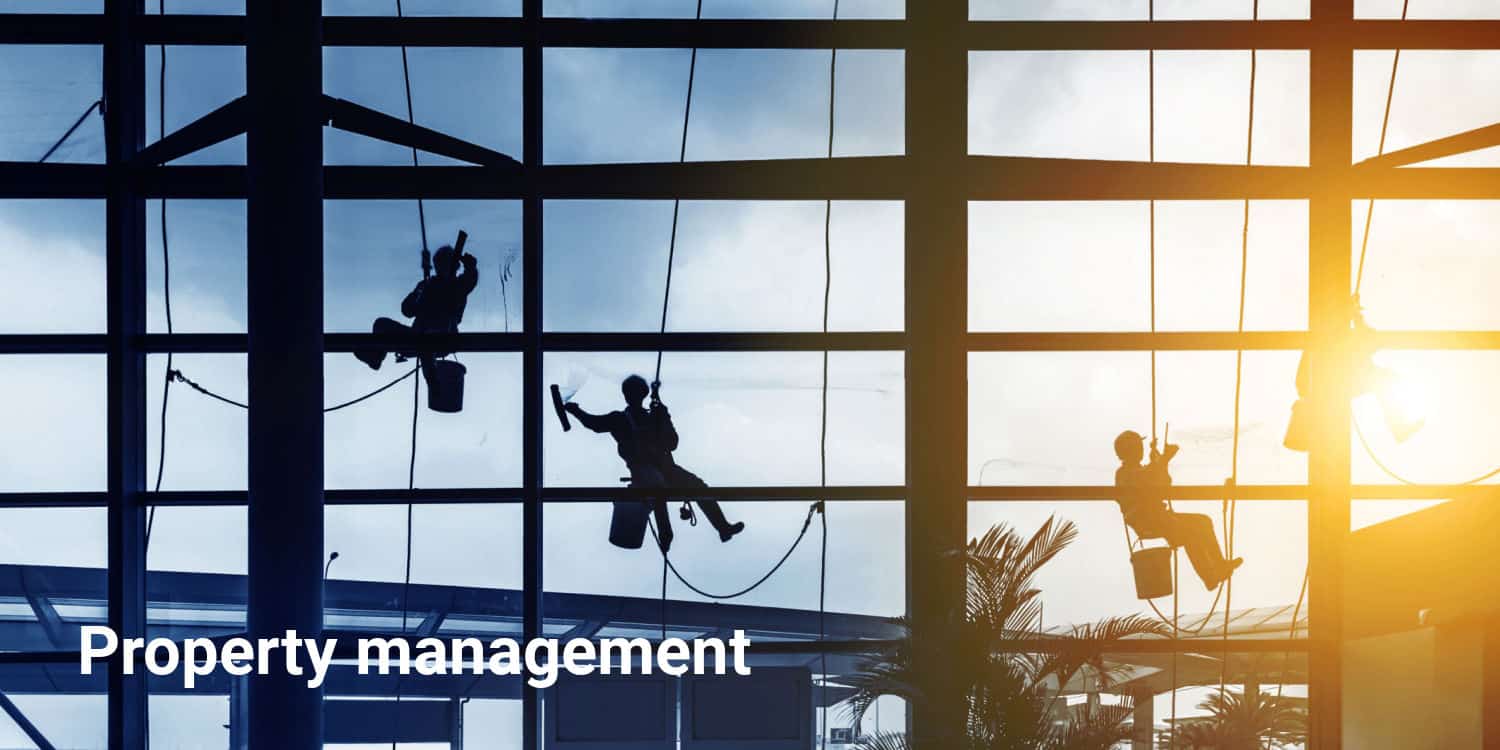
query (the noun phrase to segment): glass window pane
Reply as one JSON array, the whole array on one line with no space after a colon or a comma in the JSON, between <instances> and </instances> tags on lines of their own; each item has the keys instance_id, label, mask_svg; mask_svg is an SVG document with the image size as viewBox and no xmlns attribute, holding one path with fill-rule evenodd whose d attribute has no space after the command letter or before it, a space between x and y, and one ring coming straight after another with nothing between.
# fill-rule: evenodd
<instances>
[{"instance_id":1,"label":"glass window pane","mask_svg":"<svg viewBox=\"0 0 1500 750\"><path fill-rule=\"evenodd\" d=\"M407 49L416 124L520 159L521 152L521 51L516 48L414 48ZM401 47L327 47L324 51L324 92L405 120L407 116ZM324 129L325 159L326 164L411 165L411 149L329 127ZM464 164L451 158L422 153L419 158L423 165Z\"/></svg>"},{"instance_id":2,"label":"glass window pane","mask_svg":"<svg viewBox=\"0 0 1500 750\"><path fill-rule=\"evenodd\" d=\"M1423 19L1491 19L1500 18L1500 9L1485 0L1447 0L1443 2L1410 3L1407 17L1412 20ZM1356 18L1400 19L1402 13L1403 0L1355 0L1354 11Z\"/></svg>"},{"instance_id":3,"label":"glass window pane","mask_svg":"<svg viewBox=\"0 0 1500 750\"><path fill-rule=\"evenodd\" d=\"M0 45L0 160L30 162L39 161L102 94L101 48L97 46L31 45ZM83 121L76 132L49 158L49 162L102 163L105 157L103 119L96 110Z\"/></svg>"},{"instance_id":4,"label":"glass window pane","mask_svg":"<svg viewBox=\"0 0 1500 750\"><path fill-rule=\"evenodd\" d=\"M169 46L166 50L166 131L168 135L245 94L245 49L241 47L195 45L191 46ZM146 109L147 143L153 143L163 137L159 125L161 53L160 46L147 45L145 69L147 73ZM246 138L240 135L170 162L177 165L208 164L245 164Z\"/></svg>"},{"instance_id":5,"label":"glass window pane","mask_svg":"<svg viewBox=\"0 0 1500 750\"><path fill-rule=\"evenodd\" d=\"M1144 202L975 202L970 209L970 329L980 331L1146 331L1151 325L1150 206ZM1238 324L1238 302L1242 255L1243 203L1235 201L1157 201L1156 206L1156 293L1158 330L1235 330ZM1245 326L1247 330L1298 330L1307 327L1307 205L1298 201L1253 201L1251 205L1247 256Z\"/></svg>"},{"instance_id":6,"label":"glass window pane","mask_svg":"<svg viewBox=\"0 0 1500 750\"><path fill-rule=\"evenodd\" d=\"M1064 2L1036 2L1032 0L970 0L970 19L975 20L1147 20L1154 8L1154 19L1163 20L1250 19L1252 10L1251 4L1206 2L1199 0L1075 0ZM1261 0L1254 4L1260 20L1309 18L1309 0Z\"/></svg>"},{"instance_id":7,"label":"glass window pane","mask_svg":"<svg viewBox=\"0 0 1500 750\"><path fill-rule=\"evenodd\" d=\"M828 502L827 611L878 617L895 616L905 612L904 506L899 502ZM548 503L544 545L546 584L548 592L660 599L663 562L647 531L643 548L629 550L610 545L611 503ZM747 529L725 544L704 519L694 528L678 519L676 506L669 509L675 535L669 554L679 573L696 587L715 594L731 593L755 583L796 541L808 514L806 502L722 502L722 510L731 522L744 521ZM816 635L821 529L817 518L785 565L760 588L728 604L712 619L671 622L669 629L698 633L718 628L765 628L773 636L776 629L769 615L753 613L756 607L784 607L812 615L787 624L786 637ZM611 627L660 631L659 607L632 608L642 621L611 622ZM709 602L670 577L666 594L671 602ZM872 622L853 626L843 637L881 637L885 624Z\"/></svg>"},{"instance_id":8,"label":"glass window pane","mask_svg":"<svg viewBox=\"0 0 1500 750\"><path fill-rule=\"evenodd\" d=\"M73 333L104 332L106 324L105 293L105 214L103 201L66 200L0 200L0 265L7 269L0 276L0 333Z\"/></svg>"},{"instance_id":9,"label":"glass window pane","mask_svg":"<svg viewBox=\"0 0 1500 750\"><path fill-rule=\"evenodd\" d=\"M422 278L421 259L422 240L419 207L416 201L350 201L325 201L324 324L328 331L369 333L377 316L411 322L399 314L402 300ZM519 201L424 201L428 246L432 251L455 242L460 229L470 235L464 251L476 257L480 281L468 298L460 330L468 332L521 331L522 319L521 205Z\"/></svg>"},{"instance_id":10,"label":"glass window pane","mask_svg":"<svg viewBox=\"0 0 1500 750\"><path fill-rule=\"evenodd\" d=\"M104 491L106 482L106 364L104 356L86 355L0 355L0 389L6 393L6 418L14 427L0 434L0 491Z\"/></svg>"},{"instance_id":11,"label":"glass window pane","mask_svg":"<svg viewBox=\"0 0 1500 750\"><path fill-rule=\"evenodd\" d=\"M166 200L166 241L170 256L164 258L162 250L162 200L146 201L147 329L154 333L166 333L166 290L163 269L170 268L170 294L173 331L177 333L241 333L246 331L246 281L247 245L246 202L239 200Z\"/></svg>"},{"instance_id":12,"label":"glass window pane","mask_svg":"<svg viewBox=\"0 0 1500 750\"><path fill-rule=\"evenodd\" d=\"M107 623L108 607L106 590L107 514L104 508L0 508L0 591L0 652L78 651L77 626L100 625ZM63 665L77 673L77 661ZM57 628L42 621L54 617Z\"/></svg>"},{"instance_id":13,"label":"glass window pane","mask_svg":"<svg viewBox=\"0 0 1500 750\"><path fill-rule=\"evenodd\" d=\"M467 369L462 411L455 414L433 412L428 407L428 386L413 377L367 401L327 414L325 421L325 471L327 487L341 489L405 488L408 484L408 472L412 458L411 427L414 388L419 388L418 426L414 478L417 487L514 487L521 483L521 355L506 353L463 353L457 357ZM333 406L371 392L415 368L415 362L391 363L375 373L348 354L329 354L325 360L326 403Z\"/></svg>"},{"instance_id":14,"label":"glass window pane","mask_svg":"<svg viewBox=\"0 0 1500 750\"><path fill-rule=\"evenodd\" d=\"M166 354L148 355L146 380L147 440L146 453L148 490L159 482L161 490L244 490L247 485L247 412L243 409L209 397L182 383L173 383L167 395L165 461L160 460L161 443L163 382L166 374ZM172 367L204 388L232 400L246 404L248 388L244 354L174 354Z\"/></svg>"},{"instance_id":15,"label":"glass window pane","mask_svg":"<svg viewBox=\"0 0 1500 750\"><path fill-rule=\"evenodd\" d=\"M662 394L681 438L676 460L713 486L817 485L819 481L819 443L822 355L811 353L668 353L662 363ZM904 483L904 356L898 352L835 353L829 356L828 484L896 485ZM559 354L549 354L544 363L544 381L558 385L589 413L604 414L624 407L619 385L629 373L653 374L654 356L650 353ZM547 418L545 484L552 486L620 486L619 478L628 473L612 439L580 429L564 434L558 420Z\"/></svg>"},{"instance_id":16,"label":"glass window pane","mask_svg":"<svg viewBox=\"0 0 1500 750\"><path fill-rule=\"evenodd\" d=\"M1127 429L1150 435L1150 356L1148 352L976 353L970 354L969 482L978 485L1112 485L1117 462L1111 445L1116 435ZM1167 439L1183 448L1172 464L1172 476L1177 484L1218 485L1230 476L1235 368L1234 352L1162 352L1158 354L1158 418L1171 427ZM1281 446L1295 393L1296 352L1255 352L1244 353L1239 469L1239 483L1300 483L1306 479L1306 458Z\"/></svg>"},{"instance_id":17,"label":"glass window pane","mask_svg":"<svg viewBox=\"0 0 1500 750\"><path fill-rule=\"evenodd\" d=\"M102 670L95 670L94 675L80 675L75 661L57 664L0 665L0 688L45 738L55 746L85 750L102 750L108 746L106 679ZM0 711L0 747L30 748L35 746L6 713Z\"/></svg>"},{"instance_id":18,"label":"glass window pane","mask_svg":"<svg viewBox=\"0 0 1500 750\"><path fill-rule=\"evenodd\" d=\"M1497 468L1493 447L1500 438L1500 427L1491 416L1496 412L1493 383L1500 374L1500 351L1395 351L1377 352L1373 362L1393 374L1392 382L1385 389L1356 398L1353 405L1355 424L1351 466L1354 483L1390 483L1398 477L1418 483L1453 484L1469 482ZM1421 428L1404 442L1398 442L1390 426L1404 421L1417 421ZM1500 482L1500 477L1485 477L1485 484Z\"/></svg>"},{"instance_id":19,"label":"glass window pane","mask_svg":"<svg viewBox=\"0 0 1500 750\"><path fill-rule=\"evenodd\" d=\"M1145 601L1138 599L1120 510L1114 501L1094 502L972 502L969 506L969 537L980 537L999 523L1027 540L1052 516L1056 523L1071 522L1076 528L1077 538L1041 568L1034 581L1043 605L1043 631L1067 634L1069 627L1132 614L1158 618ZM1248 501L1237 503L1234 513L1234 555L1246 560L1235 574L1229 621L1231 638L1290 638L1291 611L1297 600L1307 563L1306 504L1301 501ZM1185 637L1211 634L1216 639L1223 633L1224 602L1200 581L1184 552L1179 554L1178 604ZM1172 506L1177 513L1204 515L1213 521L1218 542L1224 545L1226 516L1219 501L1175 501ZM1168 596L1153 600L1170 623L1172 599ZM1146 539L1145 547L1162 546L1161 539ZM1298 616L1304 638L1306 608ZM1275 679L1268 673L1263 674L1269 683ZM1151 655L1134 655L1149 660Z\"/></svg>"},{"instance_id":20,"label":"glass window pane","mask_svg":"<svg viewBox=\"0 0 1500 750\"><path fill-rule=\"evenodd\" d=\"M413 17L428 16L465 16L469 17L498 16L515 17L521 15L521 0L426 0L422 2L408 2L403 9L404 15ZM323 0L323 11L326 16L346 15L365 16L386 16L395 15L394 3L383 0Z\"/></svg>"},{"instance_id":21,"label":"glass window pane","mask_svg":"<svg viewBox=\"0 0 1500 750\"><path fill-rule=\"evenodd\" d=\"M550 49L546 51L545 160L550 163L673 161L679 160L690 55L688 50ZM699 50L687 147L688 160L820 157L828 155L828 52L820 50ZM904 150L904 58L900 51L840 50L837 65L834 152L835 156L903 154Z\"/></svg>"},{"instance_id":22,"label":"glass window pane","mask_svg":"<svg viewBox=\"0 0 1500 750\"><path fill-rule=\"evenodd\" d=\"M829 303L830 330L899 330L904 327L903 279L904 211L900 202L834 202L830 213L823 202L751 202L693 201L681 203L667 324L668 331L821 331L825 272L825 216L830 216L832 282ZM546 205L546 327L553 331L659 331L672 223L673 203L662 201L552 201Z\"/></svg>"},{"instance_id":23,"label":"glass window pane","mask_svg":"<svg viewBox=\"0 0 1500 750\"><path fill-rule=\"evenodd\" d=\"M1500 307L1494 304L1493 290L1500 277L1500 254L1493 239L1500 230L1500 201L1376 201L1373 208L1360 297L1368 323L1378 329L1459 330L1489 330L1500 328ZM1361 235L1370 203L1356 200L1353 207L1353 263L1358 266Z\"/></svg>"},{"instance_id":24,"label":"glass window pane","mask_svg":"<svg viewBox=\"0 0 1500 750\"><path fill-rule=\"evenodd\" d=\"M553 17L664 18L693 18L698 4L693 0L544 0L544 15ZM763 18L830 19L833 13L834 0L705 0L702 4L703 18ZM844 0L838 4L838 18L843 19L898 19L904 17L904 0Z\"/></svg>"},{"instance_id":25,"label":"glass window pane","mask_svg":"<svg viewBox=\"0 0 1500 750\"><path fill-rule=\"evenodd\" d=\"M1387 97L1392 97L1384 151L1390 152L1500 122L1500 102L1488 94L1494 90L1493 72L1500 63L1500 50L1405 50L1401 55L1393 93L1390 88L1392 51L1383 50L1356 51L1353 105L1354 155L1356 162L1373 156L1378 153ZM1422 166L1500 166L1500 148L1488 148L1448 158L1425 162ZM1469 3L1468 10L1455 9L1449 17L1500 17L1492 4ZM1412 3L1412 18L1424 4L1429 18L1444 11L1438 9L1443 3Z\"/></svg>"},{"instance_id":26,"label":"glass window pane","mask_svg":"<svg viewBox=\"0 0 1500 750\"><path fill-rule=\"evenodd\" d=\"M1024 51L1020 52L973 52L970 56L969 152L979 154L1144 161L1150 158L1149 60L1142 51ZM1244 164L1249 94L1249 54L1245 51L1160 52L1156 57L1156 160ZM1258 57L1254 163L1305 165L1307 158L1307 53L1262 51Z\"/></svg>"}]
</instances>

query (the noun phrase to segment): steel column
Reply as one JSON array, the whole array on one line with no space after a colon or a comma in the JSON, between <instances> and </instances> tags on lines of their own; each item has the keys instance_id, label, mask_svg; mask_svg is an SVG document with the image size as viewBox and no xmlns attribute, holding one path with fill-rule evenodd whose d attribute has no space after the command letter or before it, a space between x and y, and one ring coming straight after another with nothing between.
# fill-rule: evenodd
<instances>
[{"instance_id":1,"label":"steel column","mask_svg":"<svg viewBox=\"0 0 1500 750\"><path fill-rule=\"evenodd\" d=\"M962 614L965 588L962 569L950 553L964 545L966 528L967 362L967 194L962 176L967 158L967 52L959 45L969 12L965 0L929 0L908 5L911 45L906 56L906 123L908 168L905 243L906 376L907 598L912 625L914 661L931 674L941 674L952 644L943 637L947 625ZM964 707L956 701L935 700L915 704L912 719L916 747L957 747L965 729Z\"/></svg>"},{"instance_id":2,"label":"steel column","mask_svg":"<svg viewBox=\"0 0 1500 750\"><path fill-rule=\"evenodd\" d=\"M523 598L522 604L523 638L528 639L542 637L544 612L543 521L545 504L541 489L544 451L542 423L543 279L543 203L539 180L543 159L543 93L542 0L523 0L525 47L523 51L523 167L525 171L522 239L523 322L524 336L522 392L523 476L524 495L522 512ZM541 692L527 682L522 687L522 750L541 750L544 734Z\"/></svg>"},{"instance_id":3,"label":"steel column","mask_svg":"<svg viewBox=\"0 0 1500 750\"><path fill-rule=\"evenodd\" d=\"M1353 54L1346 29L1353 18L1353 0L1314 0L1311 7L1314 22L1324 30L1310 51L1310 167L1314 175L1313 197L1310 203L1309 320L1311 396L1316 412L1316 437L1309 455L1309 610L1315 613L1309 620L1309 746L1317 750L1334 750L1341 747L1342 585L1343 548L1350 528L1350 391L1348 387L1351 277L1351 198L1349 174L1352 157L1352 88Z\"/></svg>"},{"instance_id":4,"label":"steel column","mask_svg":"<svg viewBox=\"0 0 1500 750\"><path fill-rule=\"evenodd\" d=\"M142 13L142 0L110 0L106 5L107 34L104 52L106 160L107 388L107 489L109 497L107 555L108 623L121 638L145 635L145 511L141 499L145 490L145 355L136 342L145 330L145 205L128 178L128 166L143 145L145 130L144 48L131 37L131 24ZM108 674L108 737L110 748L133 750L147 746L148 690L144 676L123 674L124 662L118 657L111 659Z\"/></svg>"},{"instance_id":5,"label":"steel column","mask_svg":"<svg viewBox=\"0 0 1500 750\"><path fill-rule=\"evenodd\" d=\"M305 0L262 0L248 5L247 29L248 165L248 374L250 407L248 421L248 544L249 566L248 632L251 637L278 637L292 628L302 637L320 638L323 626L323 299L323 243L321 85L321 6ZM268 750L313 750L323 747L322 690L306 688L305 677L290 675L276 659L269 675L251 677L248 691L250 747Z\"/></svg>"}]
</instances>

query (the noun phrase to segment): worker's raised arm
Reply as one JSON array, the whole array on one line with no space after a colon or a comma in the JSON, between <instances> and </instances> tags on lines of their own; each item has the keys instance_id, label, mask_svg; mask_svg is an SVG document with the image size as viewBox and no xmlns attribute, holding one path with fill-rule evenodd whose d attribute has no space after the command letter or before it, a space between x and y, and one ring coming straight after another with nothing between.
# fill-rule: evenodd
<instances>
[{"instance_id":1,"label":"worker's raised arm","mask_svg":"<svg viewBox=\"0 0 1500 750\"><path fill-rule=\"evenodd\" d=\"M564 408L584 426L592 431L599 433L611 432L615 426L616 418L616 413L601 415L590 414L573 402L568 402Z\"/></svg>"},{"instance_id":2,"label":"worker's raised arm","mask_svg":"<svg viewBox=\"0 0 1500 750\"><path fill-rule=\"evenodd\" d=\"M479 278L477 268L477 259L472 254L464 253L460 258L462 266L462 273L458 276L460 285L465 295L471 292L477 287Z\"/></svg>"}]
</instances>

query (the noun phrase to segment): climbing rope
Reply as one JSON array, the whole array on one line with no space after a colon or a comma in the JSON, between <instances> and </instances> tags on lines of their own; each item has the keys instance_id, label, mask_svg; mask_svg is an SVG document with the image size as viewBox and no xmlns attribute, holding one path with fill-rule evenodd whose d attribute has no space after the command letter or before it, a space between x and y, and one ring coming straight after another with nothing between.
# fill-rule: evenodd
<instances>
[{"instance_id":1,"label":"climbing rope","mask_svg":"<svg viewBox=\"0 0 1500 750\"><path fill-rule=\"evenodd\" d=\"M1225 522L1224 560L1234 559L1237 500L1233 495L1238 483L1238 476L1244 349L1237 347L1236 354L1231 461L1231 472L1225 498L1221 507L1221 516L1227 506L1227 518ZM1250 224L1250 201L1247 197L1243 202L1242 243L1237 332L1243 335L1245 328L1245 319L1248 261L1248 235ZM1245 162L1247 167L1253 165L1253 147L1257 61L1257 51L1252 48L1250 54L1248 118ZM1229 625L1232 606L1233 580L1232 574L1224 580L1225 600L1221 638L1227 648L1229 638ZM1225 695L1229 659L1227 651L1221 663L1219 693L1221 703ZM1252 21L1258 20L1258 0L1252 2Z\"/></svg>"},{"instance_id":2,"label":"climbing rope","mask_svg":"<svg viewBox=\"0 0 1500 750\"><path fill-rule=\"evenodd\" d=\"M323 408L323 413L330 413L354 406L372 398L392 388L418 372L420 366L415 366L401 375L373 390L351 399ZM223 395L207 388L189 378L179 370L169 369L167 375L169 381L179 382L204 395L220 402L242 409L249 409L249 404Z\"/></svg>"},{"instance_id":3,"label":"climbing rope","mask_svg":"<svg viewBox=\"0 0 1500 750\"><path fill-rule=\"evenodd\" d=\"M815 515L821 516L821 547L818 603L819 615L819 642L826 640L826 585L828 534L826 503L821 499L810 504L800 531L792 543L772 567L750 585L729 593L716 593L690 582L674 565L657 529L648 514L647 526L662 555L661 616L663 640L667 632L667 587L669 574L691 591L703 597L716 600L735 599L751 593L772 578L782 567L805 538ZM822 372L819 451L820 461L820 487L827 487L827 446L829 351L822 351ZM680 212L680 199L674 199L659 334L666 334ZM825 279L822 315L822 332L828 333L831 293L831 198L825 201L824 242ZM685 162L698 49L693 47L691 54L678 163ZM837 49L833 49L830 56L827 158L832 158L834 141ZM827 695L827 655L820 655L821 667L820 690L824 699ZM660 382L664 350L658 349L653 382ZM822 700L821 734L828 732L826 700ZM698 0L695 20L702 19L702 0ZM834 1L832 19L838 21L838 0ZM696 521L696 514L690 510L690 521Z\"/></svg>"},{"instance_id":4,"label":"climbing rope","mask_svg":"<svg viewBox=\"0 0 1500 750\"><path fill-rule=\"evenodd\" d=\"M162 399L159 422L158 464L153 485L153 493L160 492L163 479L167 450L167 418L169 398L173 379L173 352L168 350L166 362L166 377L163 384ZM162 248L164 317L168 336L173 334L170 275L170 257L168 237L167 200L164 196L160 201L159 231ZM158 139L165 138L165 115L167 95L166 77L167 63L166 45L162 43L159 47L158 102ZM148 508L143 541L143 548L148 554L157 506L153 505ZM158 0L158 16L165 15L165 0ZM67 139L66 133L58 145ZM42 161L52 154L50 150Z\"/></svg>"},{"instance_id":5,"label":"climbing rope","mask_svg":"<svg viewBox=\"0 0 1500 750\"><path fill-rule=\"evenodd\" d=\"M401 602L401 636L405 638L408 621L408 598L411 581L413 543L413 522L414 506L408 494L405 523L405 555ZM408 493L414 489L415 465L418 446L418 424L421 378L414 378L411 426L411 445L408 472ZM401 48L402 67L408 122L415 125L407 46L403 44ZM398 674L395 686L395 726L397 731L393 732L391 744L392 750L397 750L401 721L402 679ZM420 236L423 250L424 270L429 248L425 218L425 202L419 197L417 201ZM397 19L404 17L402 0L395 0ZM414 146L411 150L413 168L419 166L418 150ZM408 375L413 374L420 369L420 357L418 363Z\"/></svg>"}]
</instances>

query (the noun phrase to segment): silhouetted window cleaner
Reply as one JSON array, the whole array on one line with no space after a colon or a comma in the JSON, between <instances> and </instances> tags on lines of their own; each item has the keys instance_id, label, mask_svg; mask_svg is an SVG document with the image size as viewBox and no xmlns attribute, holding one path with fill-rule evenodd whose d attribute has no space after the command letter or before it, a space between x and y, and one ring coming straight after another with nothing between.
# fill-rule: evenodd
<instances>
[{"instance_id":1,"label":"silhouetted window cleaner","mask_svg":"<svg viewBox=\"0 0 1500 750\"><path fill-rule=\"evenodd\" d=\"M629 486L641 488L707 489L708 485L696 475L676 463L672 455L679 443L679 437L667 408L659 398L660 382L648 386L644 378L632 374L622 382L622 393L627 404L624 409L601 415L590 414L571 401L564 402L554 385L554 404L566 430L569 426L566 417L570 413L591 431L610 434L616 442L619 455L630 470ZM618 546L633 549L639 548L644 540L647 504L655 517L663 550L669 548L674 535L668 516L666 498L653 498L644 504L637 502L616 502L609 540ZM729 523L717 501L701 498L696 501L722 541L726 542L745 529L744 522ZM683 519L693 518L691 510L684 508ZM649 407L643 404L649 394Z\"/></svg>"},{"instance_id":2,"label":"silhouetted window cleaner","mask_svg":"<svg viewBox=\"0 0 1500 750\"><path fill-rule=\"evenodd\" d=\"M386 317L379 317L373 322L372 333L386 335L415 334L452 334L457 332L465 311L468 297L478 285L477 258L463 250L468 235L460 230L454 246L443 245L434 254L424 249L421 257L423 278L403 300L400 307L402 315L412 319L412 325L408 325ZM404 351L394 353L398 364L414 357L418 359L429 393L429 407L437 411L454 412L461 410L464 367L458 362L444 359L452 352L424 351ZM388 353L383 350L359 350L353 354L375 371L380 369Z\"/></svg>"},{"instance_id":3,"label":"silhouetted window cleaner","mask_svg":"<svg viewBox=\"0 0 1500 750\"><path fill-rule=\"evenodd\" d=\"M1164 538L1172 548L1183 547L1195 571L1210 591L1230 577L1243 562L1243 558L1224 559L1211 518L1206 515L1173 512L1166 503L1167 491L1172 482L1168 469L1169 462L1178 452L1179 446L1167 443L1165 453L1158 451L1155 439L1151 441L1149 462L1143 465L1145 437L1133 431L1124 431L1115 439L1114 449L1121 463L1115 474L1116 499L1126 522L1140 538Z\"/></svg>"}]
</instances>

